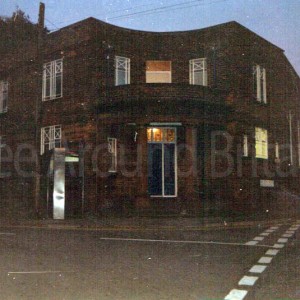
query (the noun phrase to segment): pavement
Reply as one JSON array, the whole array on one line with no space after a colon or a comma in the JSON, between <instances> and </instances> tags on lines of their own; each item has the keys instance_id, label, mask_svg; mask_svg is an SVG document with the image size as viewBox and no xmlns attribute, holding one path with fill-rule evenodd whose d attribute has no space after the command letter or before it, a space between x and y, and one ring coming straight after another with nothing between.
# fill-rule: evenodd
<instances>
[{"instance_id":1,"label":"pavement","mask_svg":"<svg viewBox=\"0 0 300 300\"><path fill-rule=\"evenodd\" d=\"M277 224L289 224L294 221L300 220L300 216L296 217L282 218L273 218L269 217L263 218L259 217L240 220L236 220L228 218L212 217L190 217L184 216L162 217L110 217L92 217L60 220L48 219L0 219L0 227L12 227L62 229L102 230L176 230L203 230L211 228L221 229L259 226L271 226Z\"/></svg>"}]
</instances>

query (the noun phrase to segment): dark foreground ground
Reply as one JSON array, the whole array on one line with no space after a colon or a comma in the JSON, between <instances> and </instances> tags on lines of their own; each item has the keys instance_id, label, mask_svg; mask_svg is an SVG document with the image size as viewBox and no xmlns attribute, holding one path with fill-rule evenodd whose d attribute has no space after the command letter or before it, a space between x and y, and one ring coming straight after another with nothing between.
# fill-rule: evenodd
<instances>
[{"instance_id":1,"label":"dark foreground ground","mask_svg":"<svg viewBox=\"0 0 300 300\"><path fill-rule=\"evenodd\" d=\"M52 225L44 226L7 226L0 228L0 245L1 261L0 268L1 290L0 299L104 299L121 300L144 299L148 300L169 299L179 299L183 300L194 299L256 299L260 300L275 299L300 299L300 221L290 220L285 222L237 224L233 227L223 226L149 226L102 226L90 228L84 227Z\"/></svg>"}]
</instances>

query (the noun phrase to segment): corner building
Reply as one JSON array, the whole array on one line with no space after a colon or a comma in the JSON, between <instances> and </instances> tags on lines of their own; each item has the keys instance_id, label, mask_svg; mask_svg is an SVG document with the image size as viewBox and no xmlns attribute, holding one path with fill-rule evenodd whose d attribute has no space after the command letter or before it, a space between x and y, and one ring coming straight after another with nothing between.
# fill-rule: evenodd
<instances>
[{"instance_id":1,"label":"corner building","mask_svg":"<svg viewBox=\"0 0 300 300\"><path fill-rule=\"evenodd\" d=\"M300 144L299 77L285 56L284 51L236 22L231 22L199 30L160 33L131 30L110 25L92 17L44 36L42 46L30 45L25 49L19 49L2 60L0 71L0 116L1 166L0 191L3 210L16 213L35 211L52 218L53 208L53 173L51 176L51 156L56 148L65 149L64 176L65 216L70 217L91 214L104 214L201 215L246 215L269 212L275 215L285 208L290 216L295 212L292 204L299 190ZM34 193L39 189L38 198ZM38 154L35 160L34 149Z\"/></svg>"}]
</instances>

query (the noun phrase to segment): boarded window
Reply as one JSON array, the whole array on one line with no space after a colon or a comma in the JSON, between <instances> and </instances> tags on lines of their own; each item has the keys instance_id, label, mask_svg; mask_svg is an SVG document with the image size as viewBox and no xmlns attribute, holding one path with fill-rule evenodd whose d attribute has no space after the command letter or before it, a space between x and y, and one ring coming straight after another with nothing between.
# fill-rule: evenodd
<instances>
[{"instance_id":1,"label":"boarded window","mask_svg":"<svg viewBox=\"0 0 300 300\"><path fill-rule=\"evenodd\" d=\"M147 61L146 64L146 83L170 83L172 82L171 77L171 62L169 61Z\"/></svg>"}]
</instances>

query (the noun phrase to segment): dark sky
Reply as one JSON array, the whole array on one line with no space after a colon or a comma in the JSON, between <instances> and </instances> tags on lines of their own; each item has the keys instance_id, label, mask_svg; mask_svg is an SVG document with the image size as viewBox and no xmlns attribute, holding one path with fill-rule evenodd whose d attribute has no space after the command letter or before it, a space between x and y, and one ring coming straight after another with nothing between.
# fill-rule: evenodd
<instances>
[{"instance_id":1,"label":"dark sky","mask_svg":"<svg viewBox=\"0 0 300 300\"><path fill-rule=\"evenodd\" d=\"M283 49L296 70L300 75L300 0L184 0L163 0L159 1L153 0L45 0L46 10L46 26L52 31L91 16L118 26L142 30L155 31L171 31L197 29L235 20L266 39ZM37 22L39 0L0 0L0 15L10 16L17 6L28 14L33 22Z\"/></svg>"}]
</instances>

